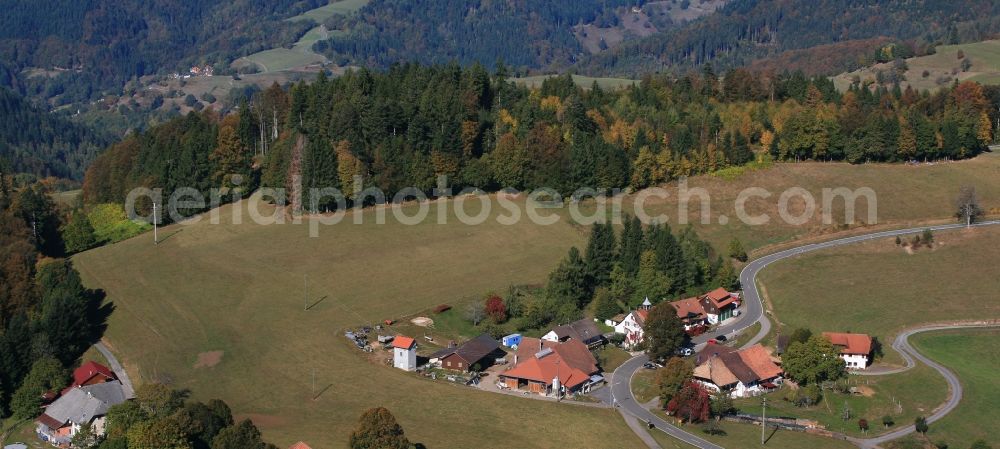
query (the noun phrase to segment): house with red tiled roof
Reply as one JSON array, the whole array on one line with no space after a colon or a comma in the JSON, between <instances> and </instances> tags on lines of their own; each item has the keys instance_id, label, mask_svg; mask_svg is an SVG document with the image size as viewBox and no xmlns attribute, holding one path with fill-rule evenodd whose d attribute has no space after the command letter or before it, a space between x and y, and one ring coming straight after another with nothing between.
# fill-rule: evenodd
<instances>
[{"instance_id":1,"label":"house with red tiled roof","mask_svg":"<svg viewBox=\"0 0 1000 449\"><path fill-rule=\"evenodd\" d=\"M698 297L693 297L671 302L670 304L676 311L678 317L684 326L685 330L689 330L693 327L707 324L707 315Z\"/></svg>"},{"instance_id":2,"label":"house with red tiled roof","mask_svg":"<svg viewBox=\"0 0 1000 449\"><path fill-rule=\"evenodd\" d=\"M740 304L740 299L738 295L720 287L697 298L698 299L705 313L708 324L717 324L738 315L738 308Z\"/></svg>"},{"instance_id":3,"label":"house with red tiled roof","mask_svg":"<svg viewBox=\"0 0 1000 449\"><path fill-rule=\"evenodd\" d=\"M597 362L587 346L578 340L570 339L563 342L555 342L534 338L524 337L515 352L513 368L499 374L498 387L550 396L588 390L590 386L603 381Z\"/></svg>"},{"instance_id":4,"label":"house with red tiled roof","mask_svg":"<svg viewBox=\"0 0 1000 449\"><path fill-rule=\"evenodd\" d=\"M400 335L396 335L392 341L393 353L393 366L404 371L413 371L417 368L416 357L416 343L414 338Z\"/></svg>"},{"instance_id":5,"label":"house with red tiled roof","mask_svg":"<svg viewBox=\"0 0 1000 449\"><path fill-rule=\"evenodd\" d=\"M840 354L848 369L866 369L868 365L872 349L872 338L868 335L862 334L823 332L823 337L829 340L832 344L840 349Z\"/></svg>"},{"instance_id":6,"label":"house with red tiled roof","mask_svg":"<svg viewBox=\"0 0 1000 449\"><path fill-rule=\"evenodd\" d=\"M699 353L698 358L700 362L696 367L693 374L695 381L712 391L728 393L731 397L745 397L754 396L777 388L781 385L783 372L767 349L758 344L742 350L718 350L710 352L703 351Z\"/></svg>"}]
</instances>

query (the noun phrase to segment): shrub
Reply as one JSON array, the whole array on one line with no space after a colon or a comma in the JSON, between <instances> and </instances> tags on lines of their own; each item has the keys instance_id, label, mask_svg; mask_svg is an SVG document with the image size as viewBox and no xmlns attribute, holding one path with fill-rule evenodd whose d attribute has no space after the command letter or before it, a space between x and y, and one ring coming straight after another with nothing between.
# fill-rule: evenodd
<instances>
[{"instance_id":1,"label":"shrub","mask_svg":"<svg viewBox=\"0 0 1000 449\"><path fill-rule=\"evenodd\" d=\"M138 223L128 219L123 208L120 204L100 204L92 207L87 216L93 229L96 240L101 243L113 243L133 237L152 228L151 224L145 223Z\"/></svg>"},{"instance_id":2,"label":"shrub","mask_svg":"<svg viewBox=\"0 0 1000 449\"><path fill-rule=\"evenodd\" d=\"M882 417L882 420L883 426L887 428L892 426L895 424L893 419L891 415L886 415Z\"/></svg>"}]
</instances>

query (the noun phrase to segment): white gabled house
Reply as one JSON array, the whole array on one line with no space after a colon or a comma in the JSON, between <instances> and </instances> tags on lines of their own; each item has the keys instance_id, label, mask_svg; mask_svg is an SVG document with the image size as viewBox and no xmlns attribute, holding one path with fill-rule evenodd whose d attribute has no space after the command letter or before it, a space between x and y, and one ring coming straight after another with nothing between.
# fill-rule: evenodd
<instances>
[{"instance_id":1,"label":"white gabled house","mask_svg":"<svg viewBox=\"0 0 1000 449\"><path fill-rule=\"evenodd\" d=\"M866 369L869 363L873 343L870 335L861 334L824 332L822 335L840 350L840 356L845 362L847 369Z\"/></svg>"},{"instance_id":2,"label":"white gabled house","mask_svg":"<svg viewBox=\"0 0 1000 449\"><path fill-rule=\"evenodd\" d=\"M644 335L643 327L648 317L649 310L652 306L649 299L645 298L640 308L629 313L619 323L614 326L615 332L625 336L624 343L626 347L634 347L643 341Z\"/></svg>"}]
</instances>

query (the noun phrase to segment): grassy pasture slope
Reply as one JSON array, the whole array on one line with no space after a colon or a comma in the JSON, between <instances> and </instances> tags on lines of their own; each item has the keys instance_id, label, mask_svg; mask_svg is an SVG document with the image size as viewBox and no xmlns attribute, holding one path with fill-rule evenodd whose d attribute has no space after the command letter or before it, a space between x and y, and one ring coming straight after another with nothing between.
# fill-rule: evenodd
<instances>
[{"instance_id":1,"label":"grassy pasture slope","mask_svg":"<svg viewBox=\"0 0 1000 449\"><path fill-rule=\"evenodd\" d=\"M844 433L856 437L865 437L857 425L858 419L867 419L871 427L869 436L883 432L881 418L888 414L899 424L912 423L917 416L927 415L947 398L947 384L936 371L922 364L905 373L883 376L850 376L851 384L871 391L870 396L843 394L827 390L817 405L800 408L782 398L786 392L785 388L768 395L768 416L792 417L817 421L825 426L827 430ZM750 415L761 416L760 398L744 398L733 401L738 409ZM842 414L845 404L851 409L851 419L844 422Z\"/></svg>"},{"instance_id":2,"label":"grassy pasture slope","mask_svg":"<svg viewBox=\"0 0 1000 449\"><path fill-rule=\"evenodd\" d=\"M574 82L579 86L584 88L588 88L592 87L593 82L597 82L602 89L611 90L626 87L638 83L638 80L619 78L597 78L579 75L573 75ZM532 76L511 79L515 82L526 85L532 88L537 88L541 87L543 81L553 75L536 75Z\"/></svg>"},{"instance_id":3,"label":"grassy pasture slope","mask_svg":"<svg viewBox=\"0 0 1000 449\"><path fill-rule=\"evenodd\" d=\"M935 54L906 59L908 69L905 74L906 80L902 83L903 87L911 85L918 90L934 90L945 85L951 85L954 79L961 81L971 80L986 84L1000 84L1000 39L973 43L937 46ZM852 77L859 76L863 80L875 80L875 69L890 70L891 64L877 64L877 65L838 75L833 78L838 89L845 90L849 87ZM961 71L961 59L957 57L960 50L973 62L968 72ZM928 71L928 77L923 76L924 71ZM947 79L951 79L943 83L938 82ZM954 69L959 69L956 74Z\"/></svg>"},{"instance_id":4,"label":"grassy pasture slope","mask_svg":"<svg viewBox=\"0 0 1000 449\"><path fill-rule=\"evenodd\" d=\"M313 44L320 40L327 39L330 33L322 24L311 29L296 42L293 48L276 48L262 51L242 58L233 64L239 65L248 63L257 65L260 70L266 73L283 71L318 63L327 62L325 57L312 51ZM366 5L369 0L343 0L330 3L326 5L287 19L288 21L311 20L320 24L332 16L353 14Z\"/></svg>"},{"instance_id":5,"label":"grassy pasture slope","mask_svg":"<svg viewBox=\"0 0 1000 449\"><path fill-rule=\"evenodd\" d=\"M436 447L586 447L599 441L605 447L635 447L640 443L614 411L570 406L498 395L427 381L388 367L374 366L355 354L342 335L343 327L395 317L475 292L503 287L512 282L540 282L564 251L567 243L582 243L583 233L570 225L456 228L432 225L406 227L390 222L382 226L343 225L324 229L319 238L308 239L306 226L209 225L173 226L160 231L167 239L153 247L148 235L76 256L76 261L88 285L106 287L117 308L107 335L139 380L172 380L179 386L192 388L197 398L224 397L238 414L253 417L268 438L284 447L302 438L316 447L342 447L362 410L380 404L391 408L412 440ZM199 353L223 350L222 361L213 367L194 368ZM309 275L311 302L320 302L309 312L303 311L303 275ZM313 400L311 377L315 368L319 399Z\"/></svg>"},{"instance_id":6,"label":"grassy pasture slope","mask_svg":"<svg viewBox=\"0 0 1000 449\"><path fill-rule=\"evenodd\" d=\"M821 207L822 189L844 187L851 189L869 187L877 193L879 225L903 227L928 219L952 220L953 204L960 186L970 184L976 186L982 206L987 209L1000 207L1000 153L989 153L973 160L917 166L878 164L857 165L813 162L789 164L775 164L771 168L748 171L734 178L699 176L689 180L689 188L702 187L711 194L712 225L700 225L698 198L690 202L690 220L704 237L713 242L718 249L724 249L732 236L738 236L749 249L837 231L837 224L843 222L843 201L839 199L832 204L833 225L824 225L819 211L804 225L792 226L780 219L777 206L782 190L796 186L804 188L815 198L817 208ZM752 186L764 188L773 195L766 199L750 199L745 210L752 215L764 213L772 219L765 226L748 226L737 219L734 205L740 190ZM646 203L655 205L648 209L651 215L666 211L671 225L677 228L677 186L671 185L667 200L652 198ZM862 199L857 206L857 220L866 220L867 207ZM790 204L793 213L797 213L802 202L793 199ZM729 219L725 227L718 224L722 215Z\"/></svg>"},{"instance_id":7,"label":"grassy pasture slope","mask_svg":"<svg viewBox=\"0 0 1000 449\"><path fill-rule=\"evenodd\" d=\"M893 239L883 239L841 248L826 250L777 263L762 272L760 279L766 288L779 320L789 327L808 326L814 331L850 331L867 333L877 336L888 346L898 331L910 325L949 320L1000 318L1000 303L995 299L1000 283L996 268L1000 263L1000 253L994 249L1000 244L1000 228L984 228L936 233L935 238L937 245L935 249L920 248L912 254L896 246Z\"/></svg>"},{"instance_id":8,"label":"grassy pasture slope","mask_svg":"<svg viewBox=\"0 0 1000 449\"><path fill-rule=\"evenodd\" d=\"M413 439L433 447L511 447L591 447L597 441L604 447L637 447L639 443L614 412L501 396L435 383L361 361L340 333L344 327L401 316L520 283L542 283L571 245L584 245L587 229L563 221L553 226L538 226L525 222L505 227L491 219L479 226L422 224L402 227L389 215L386 225L372 225L375 211L365 211L365 226L345 224L320 228L320 238L308 238L307 225L231 225L232 206L221 209L222 225L176 225L161 230L162 244L153 247L149 234L73 257L88 287L105 289L116 307L106 336L136 379L172 381L177 386L190 387L200 400L217 397L227 400L237 413L253 417L269 439L284 446L302 438L316 447L341 447L361 411L375 405L389 406ZM743 174L733 179L708 176L692 179L690 185L712 191L714 213L733 217L733 201L739 189L756 184L776 192L797 184L818 195L821 187L870 186L879 193L881 221L898 225L929 217L948 218L958 185L975 182L985 207L1000 196L1000 157L988 154L975 160L921 167L808 163L784 164ZM815 221L799 228L779 223L773 206L750 204L750 212L773 211L774 221L766 227L698 225L696 229L722 249L734 233L750 248L815 235L827 229ZM676 226L676 189L667 200L651 199L650 213L670 212L669 222ZM200 353L223 351L219 364L194 369ZM303 278L309 276L311 311L303 312ZM315 368L318 398L314 401L311 377ZM474 216L477 203L469 201L467 212ZM491 214L507 213L494 204ZM947 246L931 254L946 254Z\"/></svg>"},{"instance_id":9,"label":"grassy pasture slope","mask_svg":"<svg viewBox=\"0 0 1000 449\"><path fill-rule=\"evenodd\" d=\"M290 18L285 20L291 21L304 20L310 19L317 23L321 23L333 16L338 14L343 15L353 14L368 4L368 0L342 0L340 1L332 1L327 5L310 10L302 14Z\"/></svg>"},{"instance_id":10,"label":"grassy pasture slope","mask_svg":"<svg viewBox=\"0 0 1000 449\"><path fill-rule=\"evenodd\" d=\"M958 408L941 420L932 424L927 435L932 441L946 441L950 447L965 448L981 438L994 447L1000 446L1000 440L994 430L1000 419L1000 414L995 407L1000 401L1000 394L996 387L996 373L1000 368L1000 346L995 344L1000 335L998 330L965 330L918 334L910 339L914 347L929 357L951 369L961 380L964 391L963 399Z\"/></svg>"}]
</instances>

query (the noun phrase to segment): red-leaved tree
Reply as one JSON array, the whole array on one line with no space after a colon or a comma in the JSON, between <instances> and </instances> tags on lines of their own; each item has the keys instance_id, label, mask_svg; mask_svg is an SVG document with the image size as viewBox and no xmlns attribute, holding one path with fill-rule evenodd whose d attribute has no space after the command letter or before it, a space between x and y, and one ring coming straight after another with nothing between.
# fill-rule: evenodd
<instances>
[{"instance_id":1,"label":"red-leaved tree","mask_svg":"<svg viewBox=\"0 0 1000 449\"><path fill-rule=\"evenodd\" d=\"M487 315L496 323L501 323L505 321L507 317L506 308L502 298L495 294L491 294L486 300L485 309Z\"/></svg>"},{"instance_id":2,"label":"red-leaved tree","mask_svg":"<svg viewBox=\"0 0 1000 449\"><path fill-rule=\"evenodd\" d=\"M679 418L687 422L702 422L708 420L710 415L710 398L708 392L700 385L694 382L688 382L667 404L666 409L670 414Z\"/></svg>"}]
</instances>

